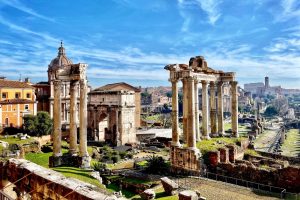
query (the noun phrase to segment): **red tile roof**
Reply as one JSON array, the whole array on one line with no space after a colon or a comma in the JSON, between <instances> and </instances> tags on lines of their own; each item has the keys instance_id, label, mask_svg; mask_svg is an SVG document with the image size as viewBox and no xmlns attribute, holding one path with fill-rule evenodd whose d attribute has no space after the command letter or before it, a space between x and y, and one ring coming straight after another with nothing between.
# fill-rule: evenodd
<instances>
[{"instance_id":1,"label":"red tile roof","mask_svg":"<svg viewBox=\"0 0 300 200\"><path fill-rule=\"evenodd\" d=\"M8 80L1 80L0 78L0 88L25 88L34 89L34 87L25 82L16 81Z\"/></svg>"}]
</instances>

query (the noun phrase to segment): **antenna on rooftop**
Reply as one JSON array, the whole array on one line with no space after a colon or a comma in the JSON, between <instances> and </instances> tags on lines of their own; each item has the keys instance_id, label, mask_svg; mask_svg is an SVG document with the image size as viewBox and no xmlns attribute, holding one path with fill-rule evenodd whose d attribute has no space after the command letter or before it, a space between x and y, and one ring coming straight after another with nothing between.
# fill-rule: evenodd
<instances>
[{"instance_id":1,"label":"antenna on rooftop","mask_svg":"<svg viewBox=\"0 0 300 200\"><path fill-rule=\"evenodd\" d=\"M19 78L19 81L22 82L22 74L20 72L19 76L20 74Z\"/></svg>"}]
</instances>

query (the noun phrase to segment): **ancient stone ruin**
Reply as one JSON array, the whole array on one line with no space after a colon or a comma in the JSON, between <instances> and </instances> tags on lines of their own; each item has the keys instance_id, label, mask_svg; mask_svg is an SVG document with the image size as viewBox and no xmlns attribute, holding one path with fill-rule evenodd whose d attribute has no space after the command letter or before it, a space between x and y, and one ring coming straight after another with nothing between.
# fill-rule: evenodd
<instances>
[{"instance_id":1,"label":"ancient stone ruin","mask_svg":"<svg viewBox=\"0 0 300 200\"><path fill-rule=\"evenodd\" d=\"M189 65L185 64L172 64L165 66L165 69L170 71L170 76L169 80L172 84L172 133L171 160L172 170L175 172L186 172L194 174L199 174L200 170L200 154L199 150L196 146L196 141L200 141L200 139L208 139L212 136L224 136L223 109L223 94L222 87L225 82L229 82L231 86L231 93L232 99L231 103L232 107L232 137L238 137L238 116L237 81L235 81L235 75L232 71L227 73L209 68L207 63L202 55L190 58ZM182 81L183 87L183 134L186 147L182 147L179 141L178 99L178 81ZM200 82L202 85L202 130L200 133L199 122L199 114L198 87ZM208 84L210 91L210 109L209 111L208 94ZM216 92L215 88L217 88L217 103L216 100ZM210 118L210 123L211 129L209 129L209 116Z\"/></svg>"},{"instance_id":2,"label":"ancient stone ruin","mask_svg":"<svg viewBox=\"0 0 300 200\"><path fill-rule=\"evenodd\" d=\"M49 159L49 166L54 167L66 164L72 163L81 167L86 168L90 168L90 158L88 154L87 147L87 83L86 72L87 64L80 63L76 64L69 64L67 63L61 67L56 68L54 72L55 76L53 80L54 87L53 88L54 92L53 117L53 155ZM61 130L62 120L61 116L62 112L61 107L62 103L61 96L62 86L66 82L70 82L70 138L70 144L69 151L70 157L66 158L62 156L61 145L61 139L62 135ZM79 129L80 134L79 142L80 140L79 149L79 157L77 151L77 114L76 110L78 97L78 87L80 87L79 118ZM64 48L61 46L59 49L59 54L64 55Z\"/></svg>"}]
</instances>

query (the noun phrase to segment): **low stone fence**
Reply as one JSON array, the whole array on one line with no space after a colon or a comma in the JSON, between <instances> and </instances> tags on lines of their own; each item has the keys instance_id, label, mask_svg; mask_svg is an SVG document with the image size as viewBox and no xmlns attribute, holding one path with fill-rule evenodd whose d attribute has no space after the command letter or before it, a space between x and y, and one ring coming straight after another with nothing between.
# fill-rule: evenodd
<instances>
[{"instance_id":1,"label":"low stone fence","mask_svg":"<svg viewBox=\"0 0 300 200\"><path fill-rule=\"evenodd\" d=\"M244 163L219 163L217 167L217 174L223 175L246 180L263 184L270 185L282 188L286 188L288 192L300 192L300 167L294 166L289 166L285 168L268 170L268 169L257 168L250 162L245 161Z\"/></svg>"},{"instance_id":2,"label":"low stone fence","mask_svg":"<svg viewBox=\"0 0 300 200\"><path fill-rule=\"evenodd\" d=\"M15 184L15 190L18 197L25 193L29 194L34 199L58 199L65 200L69 199L88 200L101 200L105 199L108 200L119 199L106 191L90 184L71 178L67 178L61 174L52 170L45 168L30 162L26 160L20 159L10 159L6 162L0 162L0 176L1 184L6 180L10 182ZM1 188L6 187L3 185L1 185Z\"/></svg>"},{"instance_id":3,"label":"low stone fence","mask_svg":"<svg viewBox=\"0 0 300 200\"><path fill-rule=\"evenodd\" d=\"M49 142L51 142L51 135L43 135L45 136L38 137L34 137L35 140L39 142L40 146L42 146L48 143Z\"/></svg>"},{"instance_id":4,"label":"low stone fence","mask_svg":"<svg viewBox=\"0 0 300 200\"><path fill-rule=\"evenodd\" d=\"M277 154L265 152L260 151L256 151L260 153L260 155L274 159L284 160L289 161L290 164L296 165L300 165L300 156L296 157L291 157Z\"/></svg>"}]
</instances>

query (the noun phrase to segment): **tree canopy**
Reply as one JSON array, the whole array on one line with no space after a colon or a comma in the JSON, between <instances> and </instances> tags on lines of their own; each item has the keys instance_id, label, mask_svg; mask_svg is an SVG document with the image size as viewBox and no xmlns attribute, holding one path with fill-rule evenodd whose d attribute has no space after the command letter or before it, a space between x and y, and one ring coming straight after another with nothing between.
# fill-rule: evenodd
<instances>
[{"instance_id":1,"label":"tree canopy","mask_svg":"<svg viewBox=\"0 0 300 200\"><path fill-rule=\"evenodd\" d=\"M53 122L48 112L38 112L36 116L32 115L25 115L23 119L24 119L24 125L23 123L24 129L28 134L35 136L38 136L47 135L51 134L53 123Z\"/></svg>"}]
</instances>

